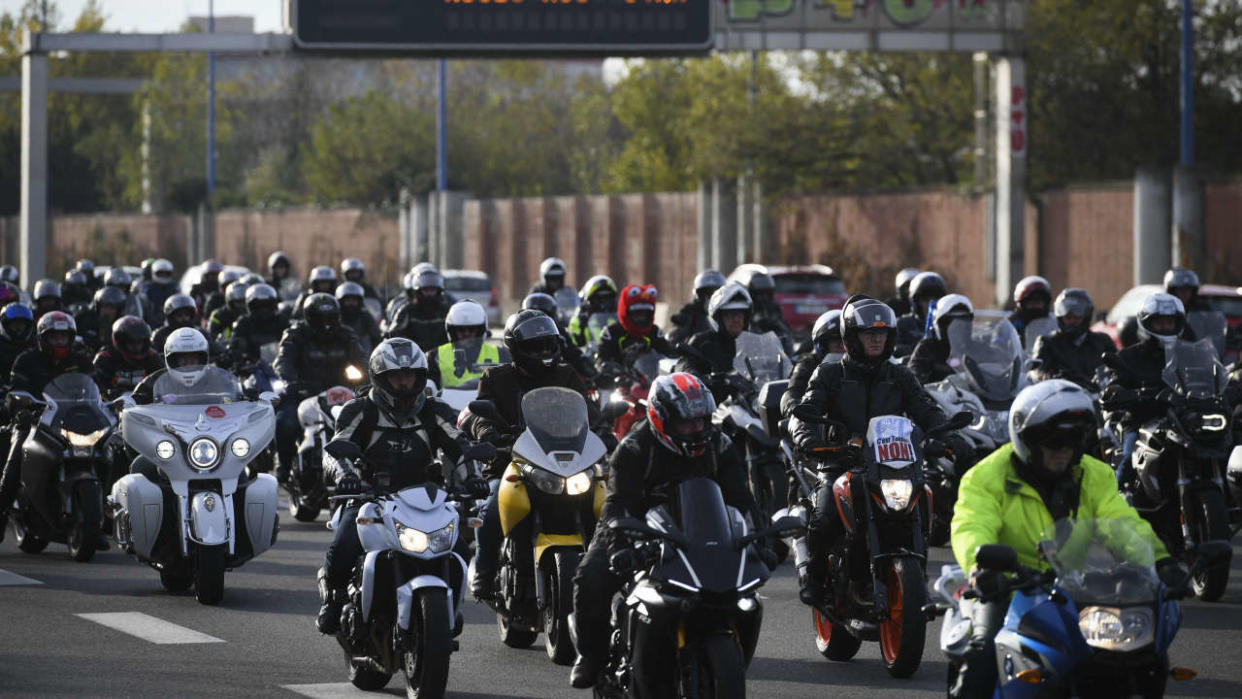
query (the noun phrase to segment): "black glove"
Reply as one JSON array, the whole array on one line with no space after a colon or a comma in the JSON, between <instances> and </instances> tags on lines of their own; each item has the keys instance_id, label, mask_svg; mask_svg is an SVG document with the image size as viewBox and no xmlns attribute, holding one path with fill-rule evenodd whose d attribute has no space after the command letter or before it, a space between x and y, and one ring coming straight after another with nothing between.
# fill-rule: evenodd
<instances>
[{"instance_id":1,"label":"black glove","mask_svg":"<svg viewBox=\"0 0 1242 699\"><path fill-rule=\"evenodd\" d=\"M756 542L755 547L756 555L765 566L771 571L775 570L779 563L778 557L772 549L764 543Z\"/></svg>"},{"instance_id":2,"label":"black glove","mask_svg":"<svg viewBox=\"0 0 1242 699\"><path fill-rule=\"evenodd\" d=\"M336 495L356 495L362 491L362 484L357 474L351 471L343 474L337 479L336 490Z\"/></svg>"},{"instance_id":3,"label":"black glove","mask_svg":"<svg viewBox=\"0 0 1242 699\"><path fill-rule=\"evenodd\" d=\"M952 458L960 473L972 464L974 453L974 449L970 442L958 434L954 433L945 437L943 442L948 451L952 453Z\"/></svg>"},{"instance_id":4,"label":"black glove","mask_svg":"<svg viewBox=\"0 0 1242 699\"><path fill-rule=\"evenodd\" d=\"M1003 572L994 570L982 570L975 573L973 577L973 585L980 598L985 601L996 599L1008 594L1008 580Z\"/></svg>"},{"instance_id":5,"label":"black glove","mask_svg":"<svg viewBox=\"0 0 1242 699\"><path fill-rule=\"evenodd\" d=\"M1157 574L1161 581L1171 590L1177 590L1184 586L1187 582L1189 577L1189 573L1181 562L1172 557L1166 557L1156 562Z\"/></svg>"},{"instance_id":6,"label":"black glove","mask_svg":"<svg viewBox=\"0 0 1242 699\"><path fill-rule=\"evenodd\" d=\"M482 477L476 475L468 478L465 483L467 491L476 499L482 499L490 496L490 489L488 481Z\"/></svg>"}]
</instances>

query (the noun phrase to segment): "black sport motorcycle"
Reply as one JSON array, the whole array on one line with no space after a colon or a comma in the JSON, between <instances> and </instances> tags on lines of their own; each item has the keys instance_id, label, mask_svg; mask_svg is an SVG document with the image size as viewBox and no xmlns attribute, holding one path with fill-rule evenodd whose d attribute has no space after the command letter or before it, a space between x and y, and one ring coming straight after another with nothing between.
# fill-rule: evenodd
<instances>
[{"instance_id":1,"label":"black sport motorcycle","mask_svg":"<svg viewBox=\"0 0 1242 699\"><path fill-rule=\"evenodd\" d=\"M19 549L27 553L39 553L52 541L66 543L73 559L82 563L93 559L104 523L101 475L111 468L113 456L109 438L116 426L116 419L102 401L97 385L88 375L69 372L53 379L44 390L42 400L24 392L9 393L10 405L34 423L22 447L21 487L13 520Z\"/></svg>"},{"instance_id":2,"label":"black sport motorcycle","mask_svg":"<svg viewBox=\"0 0 1242 699\"><path fill-rule=\"evenodd\" d=\"M790 532L804 526L797 518L785 518L758 532L750 532L741 512L727 506L718 485L709 479L697 478L682 482L664 504L647 511L645 521L623 518L610 523L612 535L621 538L610 562L613 571L629 580L612 602L612 632L608 662L595 687L594 697L610 699L672 697L707 699L745 697L745 671L755 651L762 620L762 604L757 593L770 574L748 545L760 538Z\"/></svg>"}]
</instances>

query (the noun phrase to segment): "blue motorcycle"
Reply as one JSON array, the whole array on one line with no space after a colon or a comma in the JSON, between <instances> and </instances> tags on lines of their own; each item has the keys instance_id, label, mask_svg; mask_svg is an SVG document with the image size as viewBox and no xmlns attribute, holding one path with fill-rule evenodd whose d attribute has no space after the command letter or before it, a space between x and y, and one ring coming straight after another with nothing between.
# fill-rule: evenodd
<instances>
[{"instance_id":1,"label":"blue motorcycle","mask_svg":"<svg viewBox=\"0 0 1242 699\"><path fill-rule=\"evenodd\" d=\"M1034 570L1019 565L1013 548L1001 545L980 546L976 561L980 570L1008 573L999 595L1013 593L1003 625L995 636L998 682L994 698L1090 697L1163 697L1167 679L1184 680L1194 677L1193 670L1169 665L1168 651L1181 623L1181 607L1175 600L1190 595L1189 580L1170 589L1156 574L1154 553L1138 521L1121 519L1066 519L1058 522L1041 535L1040 556L1050 570ZM937 602L931 614L946 613L941 632L941 648L949 660L948 686L953 686L971 637L971 619L961 608L961 601L980 598L958 566L945 566L934 586ZM1227 561L1231 550L1226 541L1200 543L1192 574Z\"/></svg>"}]
</instances>

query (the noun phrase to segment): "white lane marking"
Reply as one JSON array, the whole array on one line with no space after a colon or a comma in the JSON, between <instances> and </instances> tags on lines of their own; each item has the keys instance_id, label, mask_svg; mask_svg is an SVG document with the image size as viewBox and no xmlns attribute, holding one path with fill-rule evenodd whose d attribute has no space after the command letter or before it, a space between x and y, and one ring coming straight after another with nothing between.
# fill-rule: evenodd
<instances>
[{"instance_id":1,"label":"white lane marking","mask_svg":"<svg viewBox=\"0 0 1242 699\"><path fill-rule=\"evenodd\" d=\"M376 692L369 692L358 689L348 682L342 683L307 684L297 685L282 685L281 688L312 699L339 699L368 697L372 698L376 696Z\"/></svg>"},{"instance_id":2,"label":"white lane marking","mask_svg":"<svg viewBox=\"0 0 1242 699\"><path fill-rule=\"evenodd\" d=\"M44 584L40 581L22 576L0 568L0 586L38 585Z\"/></svg>"},{"instance_id":3,"label":"white lane marking","mask_svg":"<svg viewBox=\"0 0 1242 699\"><path fill-rule=\"evenodd\" d=\"M223 640L138 612L76 614L82 618L142 639L155 644L178 644L223 643Z\"/></svg>"}]
</instances>

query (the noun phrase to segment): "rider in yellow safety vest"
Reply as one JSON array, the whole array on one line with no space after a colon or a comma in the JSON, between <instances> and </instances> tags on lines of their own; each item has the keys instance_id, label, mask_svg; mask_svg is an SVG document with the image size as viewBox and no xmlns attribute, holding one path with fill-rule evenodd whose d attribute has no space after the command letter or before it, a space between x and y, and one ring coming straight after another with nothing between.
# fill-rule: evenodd
<instances>
[{"instance_id":1,"label":"rider in yellow safety vest","mask_svg":"<svg viewBox=\"0 0 1242 699\"><path fill-rule=\"evenodd\" d=\"M451 342L440 345L431 358L430 377L442 388L455 388L475 385L488 365L500 364L505 361L498 347L485 342L487 334L487 317L485 309L473 299L456 302L449 310L445 322L446 330Z\"/></svg>"}]
</instances>

